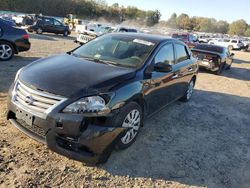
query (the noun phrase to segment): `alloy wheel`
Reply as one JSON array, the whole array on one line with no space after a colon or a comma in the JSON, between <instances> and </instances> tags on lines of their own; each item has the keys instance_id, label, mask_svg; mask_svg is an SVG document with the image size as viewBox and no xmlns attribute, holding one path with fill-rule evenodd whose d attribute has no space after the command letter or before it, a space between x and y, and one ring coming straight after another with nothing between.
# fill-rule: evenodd
<instances>
[{"instance_id":1,"label":"alloy wheel","mask_svg":"<svg viewBox=\"0 0 250 188\"><path fill-rule=\"evenodd\" d=\"M194 81L192 80L189 84L187 92L187 99L189 100L191 97L193 93L194 85Z\"/></svg>"},{"instance_id":2,"label":"alloy wheel","mask_svg":"<svg viewBox=\"0 0 250 188\"><path fill-rule=\"evenodd\" d=\"M125 120L123 122L122 127L127 128L129 128L124 137L121 138L121 140L123 144L127 144L131 142L136 136L139 130L141 121L140 112L138 110L134 109L135 110L130 111L125 118Z\"/></svg>"},{"instance_id":3,"label":"alloy wheel","mask_svg":"<svg viewBox=\"0 0 250 188\"><path fill-rule=\"evenodd\" d=\"M7 44L1 44L0 47L0 58L4 60L7 59L9 59L13 54L13 52L11 46Z\"/></svg>"}]
</instances>

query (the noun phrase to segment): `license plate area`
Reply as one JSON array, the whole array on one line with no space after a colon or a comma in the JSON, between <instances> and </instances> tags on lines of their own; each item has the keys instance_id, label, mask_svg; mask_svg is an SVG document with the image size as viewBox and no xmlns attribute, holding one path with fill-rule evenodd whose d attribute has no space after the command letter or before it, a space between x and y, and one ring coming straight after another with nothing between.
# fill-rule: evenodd
<instances>
[{"instance_id":1,"label":"license plate area","mask_svg":"<svg viewBox=\"0 0 250 188\"><path fill-rule=\"evenodd\" d=\"M16 118L24 121L27 125L32 126L34 117L29 113L21 109L17 108L16 111Z\"/></svg>"}]
</instances>

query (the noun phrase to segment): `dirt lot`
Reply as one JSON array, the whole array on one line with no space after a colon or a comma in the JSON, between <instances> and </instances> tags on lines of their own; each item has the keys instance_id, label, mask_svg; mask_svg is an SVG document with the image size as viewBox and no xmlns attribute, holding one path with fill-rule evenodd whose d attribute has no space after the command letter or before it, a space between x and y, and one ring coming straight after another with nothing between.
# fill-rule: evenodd
<instances>
[{"instance_id":1,"label":"dirt lot","mask_svg":"<svg viewBox=\"0 0 250 188\"><path fill-rule=\"evenodd\" d=\"M107 163L96 167L89 167L79 162L75 162L50 151L43 145L29 138L11 126L5 119L7 90L14 78L16 71L21 67L30 63L35 59L59 53L63 53L77 46L73 42L73 38L65 38L54 35L31 35L32 48L29 52L20 54L11 61L0 63L0 181L0 187L94 187L98 186L107 187L161 187L228 187L250 187L250 53L236 52L236 61L231 70L224 72L222 76L218 76L205 72L201 72L198 77L195 93L191 102L186 104L175 102L146 122L135 144L126 150L113 152Z\"/></svg>"}]
</instances>

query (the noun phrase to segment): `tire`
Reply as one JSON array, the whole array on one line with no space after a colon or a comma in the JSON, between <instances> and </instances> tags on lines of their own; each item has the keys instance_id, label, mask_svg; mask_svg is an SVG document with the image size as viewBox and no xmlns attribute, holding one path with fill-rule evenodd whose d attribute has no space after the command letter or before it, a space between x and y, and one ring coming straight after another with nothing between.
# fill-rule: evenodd
<instances>
[{"instance_id":1,"label":"tire","mask_svg":"<svg viewBox=\"0 0 250 188\"><path fill-rule=\"evenodd\" d=\"M230 51L234 49L232 45L231 45L229 46L228 47L229 52Z\"/></svg>"},{"instance_id":2,"label":"tire","mask_svg":"<svg viewBox=\"0 0 250 188\"><path fill-rule=\"evenodd\" d=\"M36 31L37 34L42 34L43 32L42 28L38 28Z\"/></svg>"},{"instance_id":3,"label":"tire","mask_svg":"<svg viewBox=\"0 0 250 188\"><path fill-rule=\"evenodd\" d=\"M0 43L0 61L7 61L13 58L15 52L14 48L12 44L8 42L3 41L1 42Z\"/></svg>"},{"instance_id":4,"label":"tire","mask_svg":"<svg viewBox=\"0 0 250 188\"><path fill-rule=\"evenodd\" d=\"M74 27L72 23L71 22L68 26L71 31L72 31Z\"/></svg>"},{"instance_id":5,"label":"tire","mask_svg":"<svg viewBox=\"0 0 250 188\"><path fill-rule=\"evenodd\" d=\"M120 137L117 143L116 148L121 149L125 149L129 147L129 146L133 144L137 137L143 120L143 115L141 107L135 102L131 102L122 108L120 112L118 113L116 118L114 120L114 124L118 126L121 126L125 128L129 128L127 130L121 138Z\"/></svg>"},{"instance_id":6,"label":"tire","mask_svg":"<svg viewBox=\"0 0 250 188\"><path fill-rule=\"evenodd\" d=\"M63 36L66 37L70 34L69 33L68 31L64 31Z\"/></svg>"},{"instance_id":7,"label":"tire","mask_svg":"<svg viewBox=\"0 0 250 188\"><path fill-rule=\"evenodd\" d=\"M189 83L187 90L185 93L186 94L182 97L180 99L181 102L189 102L193 94L193 92L195 84L195 80L193 77L192 79Z\"/></svg>"},{"instance_id":8,"label":"tire","mask_svg":"<svg viewBox=\"0 0 250 188\"><path fill-rule=\"evenodd\" d=\"M219 69L220 70L216 71L215 72L216 75L220 75L224 69L226 63L221 63L219 67Z\"/></svg>"}]
</instances>

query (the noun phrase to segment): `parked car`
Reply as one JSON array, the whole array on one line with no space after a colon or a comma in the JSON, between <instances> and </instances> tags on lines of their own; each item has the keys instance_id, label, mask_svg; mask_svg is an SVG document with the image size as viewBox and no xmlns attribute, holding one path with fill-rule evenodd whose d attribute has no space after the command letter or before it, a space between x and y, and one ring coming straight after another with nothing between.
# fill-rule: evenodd
<instances>
[{"instance_id":1,"label":"parked car","mask_svg":"<svg viewBox=\"0 0 250 188\"><path fill-rule=\"evenodd\" d=\"M210 42L207 44L212 44L222 46L228 48L229 51L234 50L239 50L243 48L244 48L244 44L240 41L242 40L236 39L230 39L225 38L221 39L208 41Z\"/></svg>"},{"instance_id":2,"label":"parked car","mask_svg":"<svg viewBox=\"0 0 250 188\"><path fill-rule=\"evenodd\" d=\"M198 70L197 60L191 56L191 52L183 42L161 36L142 34L116 33L102 36L68 53L39 60L26 66L18 71L15 81L10 88L7 118L20 130L34 139L46 144L52 150L70 158L88 163L98 163L106 161L114 147L123 149L129 147L135 140L146 117L158 111L168 104L179 99L187 103L191 98Z\"/></svg>"},{"instance_id":3,"label":"parked car","mask_svg":"<svg viewBox=\"0 0 250 188\"><path fill-rule=\"evenodd\" d=\"M42 16L40 17L38 17L36 23L28 28L29 33L30 32L34 32L34 31L38 34L42 34L43 32L59 34L64 34L62 35L67 36L71 34L71 32L68 26L64 25L63 23L59 21L54 18Z\"/></svg>"},{"instance_id":4,"label":"parked car","mask_svg":"<svg viewBox=\"0 0 250 188\"><path fill-rule=\"evenodd\" d=\"M113 32L114 30L114 28L110 26L101 26L98 30L94 31L84 30L83 32L79 33L78 34L75 41L77 43L84 44L102 35Z\"/></svg>"},{"instance_id":5,"label":"parked car","mask_svg":"<svg viewBox=\"0 0 250 188\"><path fill-rule=\"evenodd\" d=\"M208 43L210 40L210 38L211 37L202 35L198 37L199 44L200 43Z\"/></svg>"},{"instance_id":6,"label":"parked car","mask_svg":"<svg viewBox=\"0 0 250 188\"><path fill-rule=\"evenodd\" d=\"M233 62L234 54L229 52L228 48L220 46L215 45L203 44L198 44L191 50L193 54L194 58L195 56L199 61L199 65L201 68L205 68L216 73L217 74L221 74L223 70L227 69L231 69L230 68Z\"/></svg>"},{"instance_id":7,"label":"parked car","mask_svg":"<svg viewBox=\"0 0 250 188\"><path fill-rule=\"evenodd\" d=\"M28 51L30 48L29 36L25 30L19 28L13 27L8 23L5 21L1 19L0 20L0 61L6 61L11 59L14 55L14 54L18 54L19 52Z\"/></svg>"},{"instance_id":8,"label":"parked car","mask_svg":"<svg viewBox=\"0 0 250 188\"><path fill-rule=\"evenodd\" d=\"M187 44L189 48L193 48L197 43L198 45L198 38L194 35L190 33L174 33L170 35L172 36L171 37L175 39L178 39L182 41Z\"/></svg>"},{"instance_id":9,"label":"parked car","mask_svg":"<svg viewBox=\"0 0 250 188\"><path fill-rule=\"evenodd\" d=\"M15 22L16 21L14 21L11 19L7 17L3 18L0 18L2 21L9 25L14 27L17 26Z\"/></svg>"},{"instance_id":10,"label":"parked car","mask_svg":"<svg viewBox=\"0 0 250 188\"><path fill-rule=\"evenodd\" d=\"M138 32L137 30L133 28L122 27L118 27L104 26L105 25L101 26L95 31L85 30L85 31L78 34L76 39L75 42L77 43L84 44L98 37L108 33L117 32L130 32L134 33Z\"/></svg>"}]
</instances>

